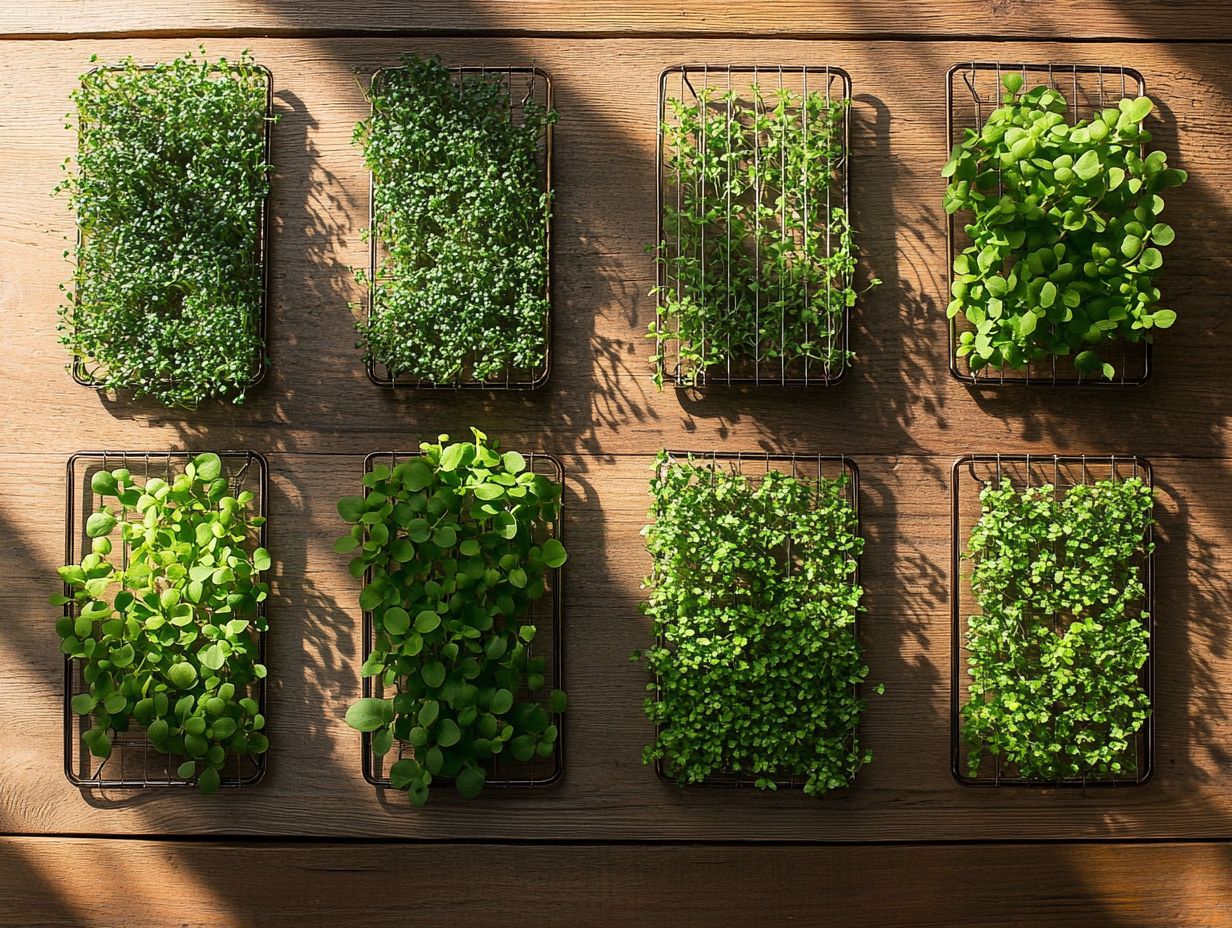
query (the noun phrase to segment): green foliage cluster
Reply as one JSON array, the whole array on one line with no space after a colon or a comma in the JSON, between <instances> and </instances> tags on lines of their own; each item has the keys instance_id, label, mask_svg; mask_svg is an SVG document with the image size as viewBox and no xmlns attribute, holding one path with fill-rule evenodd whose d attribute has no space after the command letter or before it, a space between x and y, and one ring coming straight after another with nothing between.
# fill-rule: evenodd
<instances>
[{"instance_id":1,"label":"green foliage cluster","mask_svg":"<svg viewBox=\"0 0 1232 928\"><path fill-rule=\"evenodd\" d=\"M852 231L842 206L826 207L829 192L838 200L839 171L846 156L843 128L847 99L828 100L824 92L810 91L806 96L787 88L766 92L754 84L747 96L703 85L694 102L666 101L672 116L662 127L668 193L662 205L663 230L657 258L666 284L651 291L659 300L660 316L648 334L658 340L655 383L661 386L670 351L678 353L680 384L702 384L709 369L728 361L753 366L778 359L790 366L805 359L834 372L850 361L841 336L846 310L857 302L851 282L856 262Z\"/></svg>"},{"instance_id":2,"label":"green foliage cluster","mask_svg":"<svg viewBox=\"0 0 1232 928\"><path fill-rule=\"evenodd\" d=\"M1176 313L1157 306L1161 294L1155 282L1163 263L1161 248L1174 241L1173 229L1157 219L1164 207L1161 191L1186 182L1185 171L1168 168L1163 151L1140 152L1152 135L1141 127L1153 106L1148 98L1127 99L1071 126L1067 121L1067 103L1061 92L1043 85L1021 93L1022 75L1006 75L1003 102L979 129L967 129L942 172L950 181L943 201L947 214L970 213L970 220L964 227L971 243L954 257L952 296L947 312L951 319L961 313L972 329L961 331L956 350L974 372L985 368L1021 370L1038 360L1072 356L1077 372L1115 377L1115 369L1100 353L1110 342L1137 343L1174 324Z\"/></svg>"},{"instance_id":3,"label":"green foliage cluster","mask_svg":"<svg viewBox=\"0 0 1232 928\"><path fill-rule=\"evenodd\" d=\"M869 670L862 662L854 627L862 592L853 577L864 540L857 534L855 512L846 497L846 479L798 478L772 470L759 480L694 461L673 460L662 452L651 486L653 523L643 531L655 567L643 611L652 618L657 643L639 655L655 677L645 711L657 727L655 741L644 752L645 762L663 761L666 774L682 784L702 782L715 773L732 772L753 778L759 788L774 788L776 777L797 776L810 796L848 785L872 755L858 746L858 719L866 703L855 692Z\"/></svg>"},{"instance_id":4,"label":"green foliage cluster","mask_svg":"<svg viewBox=\"0 0 1232 928\"><path fill-rule=\"evenodd\" d=\"M1148 657L1149 630L1141 565L1146 552L1146 533L1152 522L1152 488L1137 477L1076 486L1059 495L1051 484L1016 491L1008 479L986 485L981 493L982 515L971 534L966 557L973 562L971 584L980 612L970 617L966 634L970 699L960 710L971 775L976 775L986 757L1000 757L1003 766L1029 779L1103 778L1135 774L1134 736L1151 712L1138 674Z\"/></svg>"},{"instance_id":5,"label":"green foliage cluster","mask_svg":"<svg viewBox=\"0 0 1232 928\"><path fill-rule=\"evenodd\" d=\"M258 609L270 590L259 574L272 566L268 550L252 546L253 530L264 521L248 512L254 497L248 490L232 496L218 455L199 454L169 481L154 476L139 484L126 468L94 473L91 488L103 502L85 526L93 548L79 563L58 569L69 594L52 597L52 604L72 606L72 613L56 622L63 653L81 662L86 689L71 698L73 712L91 716L92 725L82 738L94 757L109 758L114 734L142 725L151 744L161 753L186 758L178 768L180 778L195 778L204 794L217 790L227 753L258 755L269 747L259 706L249 694L256 681L266 676L256 634L268 628Z\"/></svg>"},{"instance_id":6,"label":"green foliage cluster","mask_svg":"<svg viewBox=\"0 0 1232 928\"><path fill-rule=\"evenodd\" d=\"M378 465L364 477L365 496L340 499L338 512L354 528L335 545L338 553L351 554L350 573L366 580L359 603L372 617L376 641L361 670L364 677L376 677L392 698L362 698L347 709L346 722L359 731L371 733L375 754L384 756L399 742L399 756L388 772L393 787L407 790L413 805L423 806L435 777L454 778L457 790L469 800L483 789L491 764L503 753L520 762L553 755L559 731L550 714L565 710L565 693L552 690L546 707L534 696L545 687L545 660L528 652L537 628L528 622L531 605L545 595L549 572L563 566L567 553L558 539L544 536L560 515L561 485L547 476L533 473L521 453L505 452L474 429L474 442L422 443L420 455L392 466Z\"/></svg>"},{"instance_id":7,"label":"green foliage cluster","mask_svg":"<svg viewBox=\"0 0 1232 928\"><path fill-rule=\"evenodd\" d=\"M438 61L406 56L403 67L380 72L369 90L372 117L357 124L354 134L373 177L374 227L364 234L378 238L378 263L374 279L361 270L357 278L372 290L372 313L360 326L361 345L369 359L386 368L391 376L406 375L433 382L450 382L467 377L481 381L503 377L508 369L538 369L546 365L548 301L547 225L552 194L544 188L542 151L545 135L558 116L529 96L514 103L503 73L453 75Z\"/></svg>"},{"instance_id":8,"label":"green foliage cluster","mask_svg":"<svg viewBox=\"0 0 1232 928\"><path fill-rule=\"evenodd\" d=\"M209 397L229 397L239 403L263 360L264 347L259 332L263 282L259 260L263 206L272 166L266 162L267 74L245 53L237 61L196 59L192 55L144 69L131 59L116 68L101 67L84 75L73 95L78 123L76 167L56 189L67 193L80 229L73 289L61 311L61 339L99 387L151 396L166 405L193 408Z\"/></svg>"}]
</instances>

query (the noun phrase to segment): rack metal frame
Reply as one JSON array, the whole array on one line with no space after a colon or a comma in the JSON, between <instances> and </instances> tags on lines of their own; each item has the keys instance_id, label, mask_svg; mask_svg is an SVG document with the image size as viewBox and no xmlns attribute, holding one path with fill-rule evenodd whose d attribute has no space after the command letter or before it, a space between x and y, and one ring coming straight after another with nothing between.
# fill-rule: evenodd
<instances>
[{"instance_id":1,"label":"rack metal frame","mask_svg":"<svg viewBox=\"0 0 1232 928\"><path fill-rule=\"evenodd\" d=\"M658 119L656 138L656 285L661 291L669 282L665 261L672 253L665 232L665 207L670 190L675 189L679 200L680 186L672 187L666 173L664 134L671 77L679 77L679 100L689 93L696 102L699 93L691 77L701 76L701 86L711 87L711 77L725 78L725 90L736 90L733 75L751 75L750 86L764 76L776 81L775 90L784 90L784 76L799 75L802 96L808 98L810 78L824 87L827 104L836 99L851 102L852 81L847 71L836 66L784 65L680 64L663 69L659 76ZM662 333L665 320L661 295L656 304L656 367L664 382L686 389L703 389L709 386L833 386L844 379L850 368L850 360L844 360L835 371L829 363L806 358L793 360L790 365L780 351L778 359L762 359L760 344L757 358L736 357L729 349L723 371L702 370L685 377L678 354L673 362L668 360L666 341ZM850 218L850 110L845 106L841 126L842 160L830 166L839 177L836 197L833 183L827 184L824 216L827 232L826 258L833 254L830 235L831 212L836 198ZM840 327L827 336L846 359L850 353L850 308L843 304ZM785 315L780 324L780 345L786 341L787 320ZM809 226L809 211L806 196L803 220ZM844 289L851 284L850 277L838 281ZM767 366L777 368L777 374L762 370ZM811 371L811 367L822 367L820 375ZM807 112L802 125L807 135ZM809 326L804 322L806 339ZM760 331L760 320L754 326Z\"/></svg>"},{"instance_id":2,"label":"rack metal frame","mask_svg":"<svg viewBox=\"0 0 1232 928\"><path fill-rule=\"evenodd\" d=\"M196 781L180 778L176 772L178 757L159 753L145 736L143 727L133 724L128 731L114 733L112 756L101 760L82 749L83 717L72 711L71 700L81 681L81 663L66 655L64 665L62 712L63 717L64 773L69 782L82 789L132 789L156 787L189 787ZM77 521L79 481L83 516L94 510L90 480L93 473L118 467L142 468L143 478L174 476L173 467L186 464L202 451L161 452L100 450L77 452L69 457L66 464L65 564L77 564L83 555ZM233 489L256 489L256 515L267 519L269 492L267 459L257 451L217 451ZM241 756L232 752L228 756L228 766L221 779L221 786L231 788L253 785L266 775L267 753ZM267 678L258 679L253 685L260 713L267 716ZM268 632L256 632L261 664L268 664ZM261 548L268 545L268 520L258 527L256 542ZM128 774L131 755L139 753L142 776ZM259 604L257 616L268 619L268 599ZM75 617L75 603L70 602L63 607L64 617ZM124 544L121 554L123 568L128 566L128 547ZM108 765L120 768L118 777L106 774ZM70 586L64 584L64 595L71 595ZM79 525L84 532L84 517Z\"/></svg>"},{"instance_id":3,"label":"rack metal frame","mask_svg":"<svg viewBox=\"0 0 1232 928\"><path fill-rule=\"evenodd\" d=\"M1025 88L1044 83L1066 95L1072 120L1088 117L1130 95L1141 96L1147 92L1143 75L1133 68L1116 65L1046 64L983 62L973 61L953 65L946 73L946 120L947 159L953 147L960 142L964 128L980 129L988 112L1000 106L1002 75L1014 73L1022 75ZM1099 375L1065 374L1058 372L1058 363L1071 364L1067 359L1052 358L1030 364L1020 372L1009 368L970 370L957 355L959 335L970 325L957 316L947 321L948 365L951 376L973 387L1025 386L1107 388L1139 387L1147 382L1152 374L1152 344L1145 339L1139 347L1121 343L1116 378L1108 381ZM946 223L947 295L954 284L954 261L964 237L955 215L949 214ZM967 92L974 119L960 119L955 106L963 98L957 92L960 80ZM979 75L992 72L991 96L980 95Z\"/></svg>"},{"instance_id":4,"label":"rack metal frame","mask_svg":"<svg viewBox=\"0 0 1232 928\"><path fill-rule=\"evenodd\" d=\"M1155 649L1156 638L1154 525L1147 526L1141 570L1145 592L1142 606L1148 613L1148 657L1139 674L1139 681L1153 709L1136 735L1134 747L1135 773L1132 777L1040 779L1017 776L1014 772L1003 773L1000 755L992 759L993 774L975 776L968 774L961 730L961 713L964 700L965 659L963 606L971 602L969 585L963 582L961 564L972 525L961 519L963 483L983 484L1022 472L1026 486L1050 483L1059 493L1096 478L1091 474L1104 474L1103 479L1121 479L1128 476L1140 477L1154 491L1153 473L1149 461L1139 456L1096 455L965 454L954 461L951 476L951 710L951 773L957 784L975 787L1059 787L1064 788L1121 787L1145 784L1153 774L1155 735ZM980 478L979 468L991 469L990 478ZM1076 468L1078 481L1072 477Z\"/></svg>"},{"instance_id":5,"label":"rack metal frame","mask_svg":"<svg viewBox=\"0 0 1232 928\"><path fill-rule=\"evenodd\" d=\"M487 788L529 789L547 787L559 781L564 774L566 729L564 715L549 710L552 724L558 727L558 735L549 767L538 755L525 763L509 760L503 755L488 770ZM555 688L563 688L564 616L563 567L551 569L546 575L550 583L551 613L551 659L548 664L552 675L545 675L544 694ZM553 538L563 541L564 488L565 482L563 465L556 456L542 451L524 453L529 471L547 476L562 487L562 497L556 519L544 539ZM392 788L386 769L386 758L375 756L371 733L366 732L361 735L362 772L365 780L378 789ZM422 456L423 451L376 451L365 456L363 474L371 473L380 463L392 467L401 461ZM364 610L362 620L362 647L364 660L371 651L375 642L375 631L372 613ZM382 697L382 689L374 677L362 677L362 698ZM433 777L433 786L452 786L455 778ZM540 623L535 621L535 608L533 602L525 618L542 631ZM395 761L403 756L405 743L394 740ZM365 586L373 580L370 567L364 574ZM548 699L544 696L536 700L546 707ZM533 655L532 645L528 645L528 655ZM364 496L372 491L365 487Z\"/></svg>"},{"instance_id":6,"label":"rack metal frame","mask_svg":"<svg viewBox=\"0 0 1232 928\"><path fill-rule=\"evenodd\" d=\"M544 238L546 277L545 297L550 306L544 316L544 360L542 365L533 369L506 368L504 379L482 381L460 375L455 380L444 382L404 375L391 376L386 368L371 358L365 359L365 374L374 385L390 389L454 390L469 391L536 390L546 385L552 368L552 290L553 268L552 230L555 212L554 199L545 219ZM448 71L460 82L470 74L484 78L491 75L503 78L509 91L511 119L514 113L514 78L521 75L528 78L527 90L519 105L523 105L534 97L541 81L543 88L542 105L550 111L554 106L553 80L547 71L536 66L452 66ZM369 285L365 302L367 319L371 319L377 310L374 289L370 283L376 279L381 241L376 237L375 178L369 171ZM547 123L542 150L543 172L543 190L552 196L554 125ZM384 67L376 70L371 76L370 87L376 89L387 74L405 69L397 67ZM370 105L370 118L376 110Z\"/></svg>"}]
</instances>

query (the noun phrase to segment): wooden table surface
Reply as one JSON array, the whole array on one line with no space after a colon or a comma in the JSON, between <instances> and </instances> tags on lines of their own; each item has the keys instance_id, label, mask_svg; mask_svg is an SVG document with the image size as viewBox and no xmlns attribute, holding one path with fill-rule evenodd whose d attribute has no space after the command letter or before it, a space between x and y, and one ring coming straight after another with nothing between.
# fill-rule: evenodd
<instances>
[{"instance_id":1,"label":"wooden table surface","mask_svg":"<svg viewBox=\"0 0 1232 928\"><path fill-rule=\"evenodd\" d=\"M437 877L418 910L432 923L641 924L653 917L682 923L975 924L1231 924L1232 649L1227 645L1232 491L1226 375L1232 228L1232 3L886 2L460 2L323 2L203 0L182 11L165 0L5 2L0 11L0 309L6 350L0 373L0 526L13 553L0 627L0 861L0 924L250 924L273 899L281 901L273 924L377 924L390 860L413 880L418 867L545 884L524 912L492 903L451 904L463 884ZM343 529L333 502L357 488L364 455L474 424L513 448L552 450L566 463L568 764L563 782L542 792L486 794L471 804L436 795L423 811L369 788L359 772L359 739L341 719L359 689L359 592L331 543ZM639 758L651 729L642 712L645 675L628 657L649 635L637 605L649 562L641 544L651 460L658 447L850 454L862 468L866 660L887 693L872 697L861 733L876 757L851 790L824 798L668 787ZM78 792L61 774L61 665L49 596L63 555L64 461L72 451L90 449L251 448L269 454L273 556L269 772L263 784L206 798L180 791ZM73 217L51 191L76 140L64 127L69 92L91 56L168 59L204 42L211 57L250 48L275 77L271 378L241 407L210 406L188 415L100 396L71 382L54 329ZM1165 219L1176 228L1162 286L1180 320L1156 345L1154 380L1141 390L969 390L946 373L943 181L946 68L967 60L1124 64L1140 69L1160 109L1150 128L1191 182L1169 196ZM962 452L1137 454L1151 459L1158 487L1156 777L1142 788L1088 791L960 789L949 776L949 466ZM679 62L830 63L852 74L852 217L864 255L860 275L884 280L855 312L853 373L838 388L734 390L701 397L653 388L645 329L652 316L656 75ZM447 63L535 64L551 72L557 96L554 371L548 388L532 395L387 394L366 381L353 338L354 268L366 262L367 178L350 132L366 108L357 78L407 52L438 53ZM165 898L146 871L169 865L192 877Z\"/></svg>"}]
</instances>

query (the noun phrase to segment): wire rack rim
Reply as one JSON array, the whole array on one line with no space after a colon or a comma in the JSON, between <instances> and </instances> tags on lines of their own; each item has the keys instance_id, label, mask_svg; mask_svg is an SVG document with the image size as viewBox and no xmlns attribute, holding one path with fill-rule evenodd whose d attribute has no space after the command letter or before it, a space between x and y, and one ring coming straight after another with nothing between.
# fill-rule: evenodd
<instances>
[{"instance_id":1,"label":"wire rack rim","mask_svg":"<svg viewBox=\"0 0 1232 928\"><path fill-rule=\"evenodd\" d=\"M974 466L980 464L1000 465L1005 464L1023 464L1029 469L1034 465L1038 466L1081 465L1085 473L1087 467L1106 467L1110 469L1110 479L1118 479L1119 467L1133 468L1135 476L1140 469L1143 478L1152 489L1154 488L1153 471L1150 461L1145 457L1132 454L1046 454L1024 453L999 454L994 453L970 453L957 457L952 466L953 479L957 481L959 472L966 466L975 480Z\"/></svg>"},{"instance_id":2,"label":"wire rack rim","mask_svg":"<svg viewBox=\"0 0 1232 928\"><path fill-rule=\"evenodd\" d=\"M257 333L261 342L261 349L250 378L241 388L245 391L261 386L269 375L270 361L269 355L270 263L270 222L269 211L274 171L270 171L268 177L270 188L262 198L260 213L260 232L257 250L257 259L261 280L261 296L256 318ZM275 116L273 104L273 74L270 68L260 63L254 62L249 66L263 77L266 91L266 109L263 119L263 158L267 164L272 161L272 126ZM86 371L92 360L75 353L69 366L71 377L78 385L102 391L107 389L104 382ZM97 65L84 73L88 76L106 71L122 71L127 68L125 64ZM165 66L168 62L150 63L136 64L138 71L153 71ZM77 249L81 247L83 240L80 222L75 223ZM174 378L169 378L163 383L174 383Z\"/></svg>"},{"instance_id":3,"label":"wire rack rim","mask_svg":"<svg viewBox=\"0 0 1232 928\"><path fill-rule=\"evenodd\" d=\"M544 230L545 268L545 298L549 306L544 315L544 351L542 364L532 368L506 368L504 380L492 379L483 381L465 380L459 377L449 381L437 381L421 378L398 379L398 375L379 375L377 368L382 366L374 358L366 357L364 361L365 375L371 383L384 389L398 390L438 390L502 392L515 391L536 391L545 386L550 379L553 361L553 315L552 298L553 282L552 235L555 210L549 209ZM469 74L502 76L531 75L527 96L518 104L524 106L535 92L535 81L542 78L544 85L544 107L549 110L554 107L554 89L551 74L537 65L507 66L472 65L454 66L441 65L454 76L461 77ZM544 129L542 175L545 191L553 204L553 165L554 125L550 121ZM375 175L369 170L369 231L375 229ZM378 239L373 233L369 235L369 276L376 279ZM405 66L382 66L373 71L369 80L370 91L385 74L406 70ZM366 308L366 317L370 321L375 311L375 291L370 282L363 304ZM514 372L531 374L530 379L512 380ZM375 106L370 103L370 114L375 115Z\"/></svg>"},{"instance_id":4,"label":"wire rack rim","mask_svg":"<svg viewBox=\"0 0 1232 928\"><path fill-rule=\"evenodd\" d=\"M75 730L81 716L71 711L71 699L79 670L76 660L67 654L64 659L62 713L64 740L63 771L70 784L81 789L108 789L185 788L195 786L195 781L168 774L166 778L153 780L130 777L108 778L101 775L111 758L104 758L93 776L83 777L73 767L82 743ZM66 459L65 561L70 564L76 560L76 507L77 499L76 472L79 462L100 461L105 465L110 456L126 464L129 460L145 462L164 461L169 465L180 458L189 461L204 451L178 451L89 450L75 452ZM223 459L243 458L244 462L238 473L245 476L254 461L258 464L258 480L261 489L259 515L267 518L269 464L264 454L251 450L212 451ZM255 756L229 753L227 763L250 764L252 772L238 776L221 778L220 787L226 789L254 785L265 778L268 766L268 751ZM268 678L259 678L255 685L261 715L268 714ZM268 632L258 632L259 661L265 665L268 660ZM265 547L268 537L268 520L258 528L259 544ZM258 605L258 615L268 619L268 598ZM63 606L63 616L72 616L74 607L71 602ZM142 750L149 752L153 746L140 741ZM69 593L68 585L64 584L65 596ZM123 743L121 751L129 745Z\"/></svg>"},{"instance_id":5,"label":"wire rack rim","mask_svg":"<svg viewBox=\"0 0 1232 928\"><path fill-rule=\"evenodd\" d=\"M557 726L558 734L552 759L552 768L545 774L522 778L507 777L490 781L486 787L492 789L538 789L553 785L563 778L565 767L565 729L563 713L550 712L551 723ZM551 622L553 635L551 656L554 688L564 688L564 613L563 568L553 568ZM374 760L384 761L373 754L371 733L361 733L361 771L365 781L376 789L385 790L394 789L388 776L377 776ZM541 451L520 452L530 459L531 472L536 461L546 461L554 467L554 478L563 488L552 537L563 541L563 491L565 480L563 464L555 454ZM364 457L363 474L372 472L374 464L385 459L424 457L425 451L417 449L413 451L372 451ZM375 635L373 613L369 609L362 614L361 634L365 651L369 650ZM361 693L366 699L373 691L373 677L364 677L361 682ZM433 777L432 784L438 786L453 786L457 781L452 777ZM529 762L534 768L542 758L535 757ZM365 585L372 572L370 568L365 574Z\"/></svg>"}]
</instances>

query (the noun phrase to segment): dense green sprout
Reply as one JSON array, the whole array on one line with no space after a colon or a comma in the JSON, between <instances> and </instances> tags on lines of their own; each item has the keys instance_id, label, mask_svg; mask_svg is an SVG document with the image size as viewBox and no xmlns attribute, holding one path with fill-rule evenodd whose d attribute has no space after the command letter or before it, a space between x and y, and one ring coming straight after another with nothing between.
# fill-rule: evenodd
<instances>
[{"instance_id":1,"label":"dense green sprout","mask_svg":"<svg viewBox=\"0 0 1232 928\"><path fill-rule=\"evenodd\" d=\"M374 279L362 270L356 276L371 289L372 312L358 327L367 359L385 368L389 376L439 382L500 380L511 370L534 371L546 367L549 302L546 235L552 194L544 188L543 145L556 113L538 103L531 94L511 100L512 83L501 70L456 76L437 61L407 56L402 67L379 72L370 89L372 116L356 125L354 137L372 174L374 227L364 233L377 239L378 262Z\"/></svg>"},{"instance_id":2,"label":"dense green sprout","mask_svg":"<svg viewBox=\"0 0 1232 928\"><path fill-rule=\"evenodd\" d=\"M359 603L371 615L376 639L361 669L364 677L375 677L388 696L361 698L346 713L347 724L370 735L374 752L382 757L399 745L388 775L393 788L407 790L413 804L424 805L435 778L453 778L458 792L469 799L481 792L494 763L552 757L560 733L551 714L565 710L565 693L554 689L543 701L546 661L528 647L537 634L530 608L549 590L550 574L566 562L565 548L548 530L560 520L561 483L532 471L521 453L505 452L474 429L475 442L422 443L421 455L389 465L379 464L364 477L365 496L340 499L338 513L354 527L335 545L338 553L354 555L349 566L354 577L366 577Z\"/></svg>"},{"instance_id":3,"label":"dense green sprout","mask_svg":"<svg viewBox=\"0 0 1232 928\"><path fill-rule=\"evenodd\" d=\"M643 531L654 566L643 611L651 617L657 643L640 654L655 678L645 710L657 728L654 742L644 751L645 762L662 761L665 773L680 784L703 782L712 775L733 773L752 779L760 788L774 788L776 778L796 777L810 796L848 785L872 755L858 744L858 721L866 702L855 691L867 674L854 629L862 592L853 575L863 544L847 494L847 479L793 477L774 470L756 479L699 462L674 460L661 453L651 486L653 523Z\"/></svg>"},{"instance_id":4,"label":"dense green sprout","mask_svg":"<svg viewBox=\"0 0 1232 928\"><path fill-rule=\"evenodd\" d=\"M1152 137L1141 125L1153 108L1149 98L1127 99L1071 126L1067 121L1068 103L1058 90L1043 85L1021 93L1022 75L1006 75L1003 102L979 129L967 129L942 173L950 180L944 199L946 212L970 215L963 227L971 243L955 255L949 318L962 315L970 327L960 332L956 350L972 370L1024 370L1033 362L1071 356L1077 372L1114 378L1117 372L1105 356L1108 346L1139 343L1173 324L1177 314L1158 305L1161 295L1155 282L1163 263L1161 248L1174 241L1173 229L1158 219L1164 207L1161 191L1186 182L1185 171L1168 168L1163 151L1141 152Z\"/></svg>"},{"instance_id":5,"label":"dense green sprout","mask_svg":"<svg viewBox=\"0 0 1232 928\"><path fill-rule=\"evenodd\" d=\"M986 485L981 494L982 514L969 539L966 556L972 563L971 585L980 612L969 617L966 635L969 699L961 708L962 737L968 748L968 773L977 775L987 759L999 758L1003 769L1025 778L1047 780L1132 776L1137 773L1133 740L1152 708L1138 676L1148 657L1149 630L1142 567L1147 550L1146 533L1152 522L1153 495L1150 486L1136 477L1079 485L1059 494L1051 484L1016 491L1008 479Z\"/></svg>"},{"instance_id":6,"label":"dense green sprout","mask_svg":"<svg viewBox=\"0 0 1232 928\"><path fill-rule=\"evenodd\" d=\"M86 688L72 696L72 712L90 716L91 725L82 738L93 755L104 760L111 755L113 735L140 725L157 751L183 760L176 773L185 780L196 778L203 793L217 790L228 754L257 755L266 751L265 720L251 691L265 675L257 635L268 629L260 608L270 591L260 574L272 567L269 552L254 544L255 529L265 520L250 513L253 492L232 493L217 454L198 455L168 481L154 476L139 483L126 468L94 473L90 487L102 502L85 524L92 550L79 562L58 570L69 594L51 597L54 605L72 604L70 614L56 622L63 652L81 663Z\"/></svg>"},{"instance_id":7,"label":"dense green sprout","mask_svg":"<svg viewBox=\"0 0 1232 928\"><path fill-rule=\"evenodd\" d=\"M272 168L266 157L267 73L246 53L235 61L185 57L144 69L131 59L114 68L102 67L85 74L74 93L78 131L76 166L56 190L66 192L77 217L81 240L74 251L76 270L68 304L61 308L61 342L71 350L85 377L101 388L151 396L166 405L192 408L211 397L228 397L239 403L265 361L260 326L263 305L262 218Z\"/></svg>"}]
</instances>

